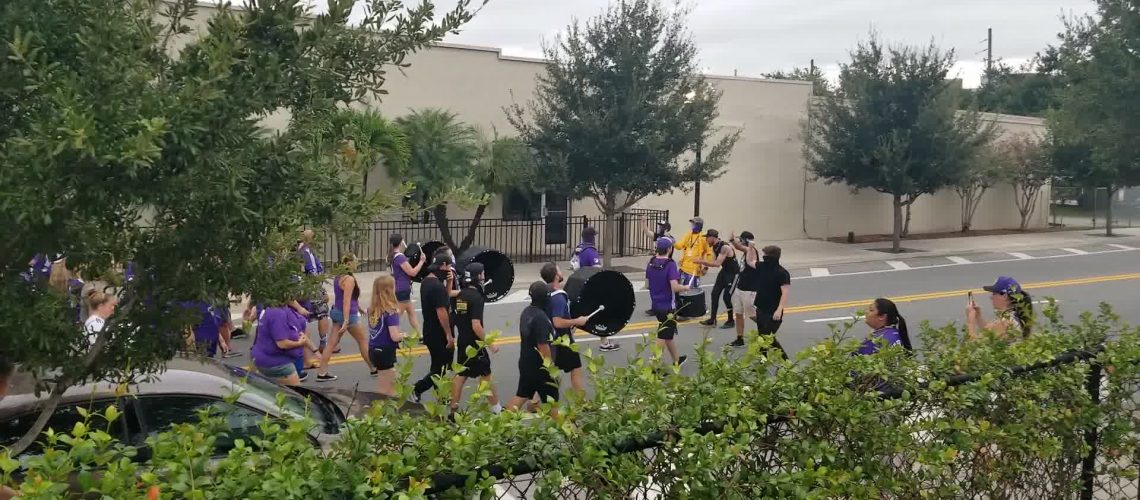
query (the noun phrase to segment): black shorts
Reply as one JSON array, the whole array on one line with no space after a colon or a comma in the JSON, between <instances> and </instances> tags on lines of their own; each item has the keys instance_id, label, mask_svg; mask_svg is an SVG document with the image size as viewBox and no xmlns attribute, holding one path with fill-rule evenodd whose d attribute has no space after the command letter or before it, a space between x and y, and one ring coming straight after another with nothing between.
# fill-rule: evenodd
<instances>
[{"instance_id":1,"label":"black shorts","mask_svg":"<svg viewBox=\"0 0 1140 500\"><path fill-rule=\"evenodd\" d=\"M575 351L569 346L556 345L554 351L554 365L562 371L568 373L583 366L580 353Z\"/></svg>"},{"instance_id":2,"label":"black shorts","mask_svg":"<svg viewBox=\"0 0 1140 500\"><path fill-rule=\"evenodd\" d=\"M758 328L758 333L761 335L773 335L777 333L783 321L777 321L772 318L773 312L761 312L757 311L756 321Z\"/></svg>"},{"instance_id":3,"label":"black shorts","mask_svg":"<svg viewBox=\"0 0 1140 500\"><path fill-rule=\"evenodd\" d=\"M676 317L673 311L655 311L655 315L659 323L656 332L656 338L663 340L672 340L675 336L678 330Z\"/></svg>"},{"instance_id":4,"label":"black shorts","mask_svg":"<svg viewBox=\"0 0 1140 500\"><path fill-rule=\"evenodd\" d=\"M398 289L395 293L398 302L402 303L411 302L411 290L399 291Z\"/></svg>"},{"instance_id":5,"label":"black shorts","mask_svg":"<svg viewBox=\"0 0 1140 500\"><path fill-rule=\"evenodd\" d=\"M369 349L369 358L371 362L376 370L388 370L394 368L397 359L396 348L392 347L388 348L378 347L373 347Z\"/></svg>"},{"instance_id":6,"label":"black shorts","mask_svg":"<svg viewBox=\"0 0 1140 500\"><path fill-rule=\"evenodd\" d=\"M559 397L557 382L553 380L545 369L539 368L524 369L520 368L520 373L518 389L516 393L517 398L531 399L536 394L538 394L542 403L548 400L558 401Z\"/></svg>"},{"instance_id":7,"label":"black shorts","mask_svg":"<svg viewBox=\"0 0 1140 500\"><path fill-rule=\"evenodd\" d=\"M490 358L485 349L479 350L475 356L468 358L464 347L457 349L457 362L464 367L456 374L463 377L472 378L484 377L491 375L491 365Z\"/></svg>"}]
</instances>

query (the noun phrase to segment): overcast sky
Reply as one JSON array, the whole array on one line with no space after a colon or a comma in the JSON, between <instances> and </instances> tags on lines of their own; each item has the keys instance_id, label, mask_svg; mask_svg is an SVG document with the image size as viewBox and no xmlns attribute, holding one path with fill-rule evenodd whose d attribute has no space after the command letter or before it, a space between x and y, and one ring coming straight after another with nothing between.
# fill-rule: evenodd
<instances>
[{"instance_id":1,"label":"overcast sky","mask_svg":"<svg viewBox=\"0 0 1140 500\"><path fill-rule=\"evenodd\" d=\"M955 70L968 88L977 85L984 64L986 28L994 28L994 56L1018 66L1054 40L1062 25L1061 16L1091 12L1092 0L713 0L687 0L693 11L688 22L699 49L700 64L710 73L724 75L759 76L764 72L809 65L810 59L833 75L839 61L846 60L849 49L873 28L890 43L923 44L933 40L942 47L955 49L959 63ZM502 48L505 54L540 58L543 40L550 40L575 17L585 19L599 14L609 0L491 0L461 34L450 36L444 41Z\"/></svg>"}]
</instances>

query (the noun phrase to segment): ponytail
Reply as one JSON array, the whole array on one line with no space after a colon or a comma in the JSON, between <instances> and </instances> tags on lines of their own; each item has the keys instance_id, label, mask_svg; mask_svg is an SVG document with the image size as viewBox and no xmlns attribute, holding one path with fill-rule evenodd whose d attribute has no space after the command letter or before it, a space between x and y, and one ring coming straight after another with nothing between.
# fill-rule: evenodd
<instances>
[{"instance_id":1,"label":"ponytail","mask_svg":"<svg viewBox=\"0 0 1140 500\"><path fill-rule=\"evenodd\" d=\"M886 316L886 326L894 326L899 333L901 344L907 351L913 351L913 347L911 341L906 321L899 312L896 304L891 300L884 298L879 298L874 301L875 308L879 314Z\"/></svg>"},{"instance_id":2,"label":"ponytail","mask_svg":"<svg viewBox=\"0 0 1140 500\"><path fill-rule=\"evenodd\" d=\"M908 351L913 351L913 347L909 335L907 324L904 318L900 315L898 315L896 310L896 315L897 323L896 327L899 332L902 346Z\"/></svg>"},{"instance_id":3,"label":"ponytail","mask_svg":"<svg viewBox=\"0 0 1140 500\"><path fill-rule=\"evenodd\" d=\"M1010 302L1010 307L1021 326L1022 339L1029 338L1035 317L1032 299L1028 292L1023 290L1009 294Z\"/></svg>"}]
</instances>

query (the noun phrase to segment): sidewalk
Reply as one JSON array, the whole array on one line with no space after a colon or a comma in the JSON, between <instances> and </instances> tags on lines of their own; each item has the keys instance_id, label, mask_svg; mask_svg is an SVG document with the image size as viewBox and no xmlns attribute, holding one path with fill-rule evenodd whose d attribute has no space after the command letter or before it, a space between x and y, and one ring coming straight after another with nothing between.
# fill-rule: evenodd
<instances>
[{"instance_id":1,"label":"sidewalk","mask_svg":"<svg viewBox=\"0 0 1140 500\"><path fill-rule=\"evenodd\" d=\"M920 240L904 240L904 247L915 252L895 254L873 250L890 247L890 242L848 244L809 239L757 242L761 246L771 244L780 246L782 250L781 264L790 271L793 277L829 275L842 271L861 271L878 269L922 267L937 259L949 262L994 260L992 256L999 254L1007 257L1025 252L1046 250L1061 253L1081 253L1080 247L1127 247L1140 248L1140 228L1116 230L1118 237L1106 238L1100 230L1084 230ZM512 296L521 294L532 283L539 280L543 263L515 264L515 278L512 288ZM650 256L610 258L609 267L623 272L632 281L644 280L644 268ZM361 290L360 304L367 304L371 296L371 283L382 272L355 273ZM558 262L565 274L570 274L568 262ZM240 316L241 310L238 304L231 309L235 316ZM413 283L413 297L418 301L418 285ZM331 283L325 286L331 295Z\"/></svg>"}]
</instances>

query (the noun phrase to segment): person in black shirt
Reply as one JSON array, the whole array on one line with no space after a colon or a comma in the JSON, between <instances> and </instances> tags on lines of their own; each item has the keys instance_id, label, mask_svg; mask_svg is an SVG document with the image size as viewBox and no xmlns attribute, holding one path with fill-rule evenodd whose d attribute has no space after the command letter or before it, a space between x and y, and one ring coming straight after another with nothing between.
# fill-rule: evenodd
<instances>
[{"instance_id":1,"label":"person in black shirt","mask_svg":"<svg viewBox=\"0 0 1140 500\"><path fill-rule=\"evenodd\" d=\"M423 394L434 387L433 377L445 375L454 358L455 339L452 333L450 302L445 282L448 276L453 274L450 260L445 255L436 255L430 268L430 274L422 280L420 290L422 310L424 317L422 339L430 354L430 369L424 377L415 383L412 397L413 401L418 403Z\"/></svg>"},{"instance_id":2,"label":"person in black shirt","mask_svg":"<svg viewBox=\"0 0 1140 500\"><path fill-rule=\"evenodd\" d=\"M759 252L753 243L754 237L752 233L744 230L739 239L734 236L730 236L730 243L742 256L737 264L740 268L732 297L734 320L736 331L736 339L728 345L734 347L741 347L745 346L744 337L744 330L746 323L746 319L755 319L755 300L757 287L758 267L760 261Z\"/></svg>"},{"instance_id":3,"label":"person in black shirt","mask_svg":"<svg viewBox=\"0 0 1140 500\"><path fill-rule=\"evenodd\" d=\"M553 360L550 343L554 332L554 327L547 313L550 301L550 287L540 281L530 285L529 292L531 303L522 312L520 319L520 355L518 365L520 374L518 389L508 408L514 411L537 394L541 401L558 401L558 386L545 367L545 362ZM552 416L557 413L557 409L551 409Z\"/></svg>"},{"instance_id":4,"label":"person in black shirt","mask_svg":"<svg viewBox=\"0 0 1140 500\"><path fill-rule=\"evenodd\" d=\"M787 354L778 341L775 336L782 323L786 304L789 298L790 284L790 275L786 269L779 264L781 249L776 246L768 246L763 248L763 261L757 268L757 290L754 304L756 308L756 321L760 335L771 336L773 347L779 350L786 359Z\"/></svg>"},{"instance_id":5,"label":"person in black shirt","mask_svg":"<svg viewBox=\"0 0 1140 500\"><path fill-rule=\"evenodd\" d=\"M571 385L572 389L582 395L586 394L580 353L573 348L575 342L572 328L585 326L590 319L585 316L573 318L570 312L569 298L563 288L564 278L557 264L551 262L544 265L539 274L543 280L552 290L550 294L550 304L548 312L555 330L555 339L566 337L568 345L554 345L554 358L555 364L562 372L570 374Z\"/></svg>"},{"instance_id":6,"label":"person in black shirt","mask_svg":"<svg viewBox=\"0 0 1140 500\"><path fill-rule=\"evenodd\" d=\"M492 382L491 373L491 362L488 350L492 353L498 353L498 347L487 344L483 322L484 310L484 296L481 288L484 277L484 266L476 261L467 265L461 278L464 285L456 300L456 321L458 333L457 362L464 367L454 378L452 386L451 409L457 411L462 394L463 387L468 378L478 378L490 386L489 402L493 413L499 413L502 409Z\"/></svg>"},{"instance_id":7,"label":"person in black shirt","mask_svg":"<svg viewBox=\"0 0 1140 500\"><path fill-rule=\"evenodd\" d=\"M701 265L711 268L716 267L720 268L712 291L710 309L710 317L700 324L706 326L714 326L716 323L718 304L723 292L723 301L726 307L727 319L722 328L727 329L735 326L732 301L733 287L739 270L739 266L732 246L719 238L719 232L714 229L709 229L706 233L706 238L709 245L713 250L714 259L710 261L699 259L695 262Z\"/></svg>"}]
</instances>

